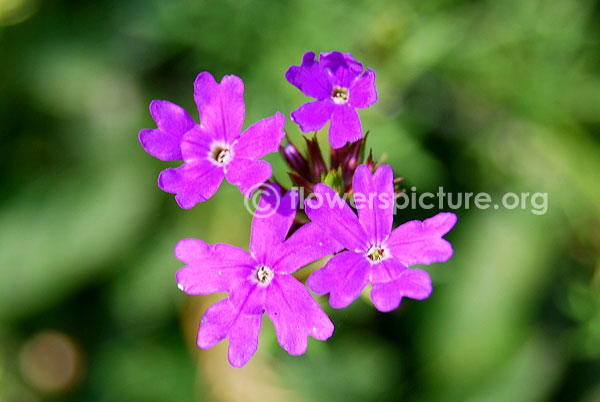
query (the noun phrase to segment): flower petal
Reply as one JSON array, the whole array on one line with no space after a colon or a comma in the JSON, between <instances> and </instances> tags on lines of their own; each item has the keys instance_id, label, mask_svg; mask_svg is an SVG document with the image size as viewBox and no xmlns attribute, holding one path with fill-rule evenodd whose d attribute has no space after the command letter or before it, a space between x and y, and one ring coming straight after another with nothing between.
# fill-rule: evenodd
<instances>
[{"instance_id":1,"label":"flower petal","mask_svg":"<svg viewBox=\"0 0 600 402\"><path fill-rule=\"evenodd\" d=\"M371 298L375 306L379 311L386 312L392 311L398 307L401 301L402 297L407 297L419 300L429 297L432 291L431 280L427 272L419 269L406 269L399 277L393 281L388 282L374 283L371 292Z\"/></svg>"},{"instance_id":2,"label":"flower petal","mask_svg":"<svg viewBox=\"0 0 600 402\"><path fill-rule=\"evenodd\" d=\"M258 347L258 341L262 323L262 314L245 314L241 313L228 334L229 341L228 360L233 367L240 368L246 364L255 353Z\"/></svg>"},{"instance_id":3,"label":"flower petal","mask_svg":"<svg viewBox=\"0 0 600 402\"><path fill-rule=\"evenodd\" d=\"M354 301L361 293L364 288L368 285L369 281L370 264L364 254L345 251L330 259L324 267L314 272L307 280L307 286L316 293L321 294L330 293L329 304L335 308L342 308L346 307Z\"/></svg>"},{"instance_id":4,"label":"flower petal","mask_svg":"<svg viewBox=\"0 0 600 402\"><path fill-rule=\"evenodd\" d=\"M282 275L277 277L268 288L268 294L266 298L266 313L273 323L279 344L284 349L291 355L300 355L306 352L308 341L308 334L319 340L329 339L333 332L333 325L330 320L303 285L296 279L287 275Z\"/></svg>"},{"instance_id":5,"label":"flower petal","mask_svg":"<svg viewBox=\"0 0 600 402\"><path fill-rule=\"evenodd\" d=\"M337 69L333 74L331 79L335 87L339 87L348 89L353 86L353 84L362 72L362 69L358 72L353 71L346 67L342 67Z\"/></svg>"},{"instance_id":6,"label":"flower petal","mask_svg":"<svg viewBox=\"0 0 600 402\"><path fill-rule=\"evenodd\" d=\"M278 272L282 273L291 274L306 265L326 256L340 251L344 247L326 232L313 223L309 222L301 227L295 232L270 255L268 264Z\"/></svg>"},{"instance_id":7,"label":"flower petal","mask_svg":"<svg viewBox=\"0 0 600 402\"><path fill-rule=\"evenodd\" d=\"M234 75L227 75L223 77L220 84L217 84L215 80L211 74L207 72L202 72L197 77L194 84L194 96L199 112L201 125L216 138L228 144L232 144L240 135L245 113L245 106L243 98L244 85L241 79Z\"/></svg>"},{"instance_id":8,"label":"flower petal","mask_svg":"<svg viewBox=\"0 0 600 402\"><path fill-rule=\"evenodd\" d=\"M256 263L249 253L244 250L228 244L220 244L210 245L201 240L189 238L178 242L174 250L176 258L188 264L176 272L176 279L179 287L185 292L192 295L201 294L208 294L222 292L227 292L234 288L237 282L246 280L253 270Z\"/></svg>"},{"instance_id":9,"label":"flower petal","mask_svg":"<svg viewBox=\"0 0 600 402\"><path fill-rule=\"evenodd\" d=\"M188 162L177 168L170 168L162 171L159 176L158 181L158 185L163 191L176 194L175 198L180 207L186 209L190 209L198 203L205 201L214 195L223 179L224 175L223 169L207 160L198 160L193 162Z\"/></svg>"},{"instance_id":10,"label":"flower petal","mask_svg":"<svg viewBox=\"0 0 600 402\"><path fill-rule=\"evenodd\" d=\"M329 186L322 184L317 184L314 189L315 199L309 199L305 200L305 211L311 221L318 225L318 227L351 251L360 250L367 251L367 245L368 237L360 223L358 218L347 203L336 194Z\"/></svg>"},{"instance_id":11,"label":"flower petal","mask_svg":"<svg viewBox=\"0 0 600 402\"><path fill-rule=\"evenodd\" d=\"M347 142L354 142L363 137L361 122L358 114L355 109L347 104L343 105L339 105L334 108L329 129L329 142L334 149L339 149L346 145Z\"/></svg>"},{"instance_id":12,"label":"flower petal","mask_svg":"<svg viewBox=\"0 0 600 402\"><path fill-rule=\"evenodd\" d=\"M406 266L399 261L393 258L386 258L379 262L374 264L372 264L370 272L370 282L372 283L389 282L394 280L399 277L402 273L408 269Z\"/></svg>"},{"instance_id":13,"label":"flower petal","mask_svg":"<svg viewBox=\"0 0 600 402\"><path fill-rule=\"evenodd\" d=\"M342 53L338 51L334 51L330 52L324 52L320 53L320 64L324 67L329 69L334 72L341 67L347 68L355 74L358 75L362 73L364 68L360 62L356 61L350 53Z\"/></svg>"},{"instance_id":14,"label":"flower petal","mask_svg":"<svg viewBox=\"0 0 600 402\"><path fill-rule=\"evenodd\" d=\"M285 117L278 111L274 116L263 119L254 124L244 131L234 146L233 151L236 157L240 157L252 159L257 159L262 157L269 153L277 152L285 134L284 128L285 122Z\"/></svg>"},{"instance_id":15,"label":"flower petal","mask_svg":"<svg viewBox=\"0 0 600 402\"><path fill-rule=\"evenodd\" d=\"M202 349L207 349L211 348L227 337L227 334L238 313L228 297L209 307L204 314L200 323L197 339L197 345Z\"/></svg>"},{"instance_id":16,"label":"flower petal","mask_svg":"<svg viewBox=\"0 0 600 402\"><path fill-rule=\"evenodd\" d=\"M455 214L451 213L440 213L422 222L417 220L408 222L393 230L389 238L385 243L384 247L389 248L391 255L396 259L408 266L419 264L430 264L436 262L443 262L448 260L453 255L452 245L441 237L450 231L456 222L457 218Z\"/></svg>"},{"instance_id":17,"label":"flower petal","mask_svg":"<svg viewBox=\"0 0 600 402\"><path fill-rule=\"evenodd\" d=\"M373 175L368 165L363 164L356 169L353 180L354 201L357 209L360 222L366 232L376 244L381 244L383 240L387 238L391 231L393 223L394 195L394 184L393 171L389 165L381 165Z\"/></svg>"},{"instance_id":18,"label":"flower petal","mask_svg":"<svg viewBox=\"0 0 600 402\"><path fill-rule=\"evenodd\" d=\"M150 112L158 128L141 130L139 134L139 139L146 152L155 157L164 161L181 160L182 158L180 146L183 135L190 129L196 125L194 121L183 108L168 101L158 100L153 100L150 105Z\"/></svg>"},{"instance_id":19,"label":"flower petal","mask_svg":"<svg viewBox=\"0 0 600 402\"><path fill-rule=\"evenodd\" d=\"M244 366L254 354L258 347L258 341L262 320L262 314L245 314L241 312L241 302L243 301L240 297L232 298L230 297L219 302L208 308L201 320L197 341L198 346L203 349L209 349L225 338L229 338L229 343L228 358L231 365L238 368Z\"/></svg>"},{"instance_id":20,"label":"flower petal","mask_svg":"<svg viewBox=\"0 0 600 402\"><path fill-rule=\"evenodd\" d=\"M366 72L355 80L349 90L349 103L352 107L361 109L366 108L373 104L377 101L377 93L375 83L375 73L371 68L367 68Z\"/></svg>"},{"instance_id":21,"label":"flower petal","mask_svg":"<svg viewBox=\"0 0 600 402\"><path fill-rule=\"evenodd\" d=\"M336 105L331 101L327 99L328 100L320 100L306 103L293 112L291 114L291 120L300 126L301 131L305 133L322 129L325 124L330 120L334 111Z\"/></svg>"},{"instance_id":22,"label":"flower petal","mask_svg":"<svg viewBox=\"0 0 600 402\"><path fill-rule=\"evenodd\" d=\"M235 157L226 167L225 177L229 183L238 187L241 193L250 198L254 191L258 189L261 185L271 177L272 173L271 165L267 162L262 160L255 160L240 158Z\"/></svg>"},{"instance_id":23,"label":"flower petal","mask_svg":"<svg viewBox=\"0 0 600 402\"><path fill-rule=\"evenodd\" d=\"M269 184L263 191L252 221L250 250L257 260L266 264L266 259L285 239L294 220L299 196L296 190L289 190L282 198L279 186L275 184Z\"/></svg>"},{"instance_id":24,"label":"flower petal","mask_svg":"<svg viewBox=\"0 0 600 402\"><path fill-rule=\"evenodd\" d=\"M199 125L196 125L184 135L181 144L181 153L184 161L193 161L198 159L205 160L210 160L211 148L212 145L215 140L205 128Z\"/></svg>"},{"instance_id":25,"label":"flower petal","mask_svg":"<svg viewBox=\"0 0 600 402\"><path fill-rule=\"evenodd\" d=\"M304 54L301 66L292 65L286 72L285 76L288 81L302 91L306 95L318 99L327 99L331 96L332 90L332 86L329 80L329 73L316 61L316 56L314 52L308 52Z\"/></svg>"}]
</instances>

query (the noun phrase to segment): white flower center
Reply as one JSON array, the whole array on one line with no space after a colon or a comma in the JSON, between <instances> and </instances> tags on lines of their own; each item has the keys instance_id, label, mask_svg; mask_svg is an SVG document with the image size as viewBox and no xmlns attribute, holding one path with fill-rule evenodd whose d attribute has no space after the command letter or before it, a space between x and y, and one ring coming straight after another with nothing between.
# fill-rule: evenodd
<instances>
[{"instance_id":1,"label":"white flower center","mask_svg":"<svg viewBox=\"0 0 600 402\"><path fill-rule=\"evenodd\" d=\"M227 145L219 143L213 143L210 153L209 158L211 161L219 166L223 166L228 164L231 160L233 155L230 149Z\"/></svg>"},{"instance_id":2,"label":"white flower center","mask_svg":"<svg viewBox=\"0 0 600 402\"><path fill-rule=\"evenodd\" d=\"M331 99L337 104L344 104L348 102L349 93L348 89L339 87L334 87L333 91L331 95Z\"/></svg>"},{"instance_id":3,"label":"white flower center","mask_svg":"<svg viewBox=\"0 0 600 402\"><path fill-rule=\"evenodd\" d=\"M272 269L264 265L260 265L256 270L254 275L256 280L258 281L258 283L264 286L268 285L274 277L274 273Z\"/></svg>"},{"instance_id":4,"label":"white flower center","mask_svg":"<svg viewBox=\"0 0 600 402\"><path fill-rule=\"evenodd\" d=\"M382 248L378 246L372 246L367 252L367 257L372 263L378 262L386 258L387 258L387 251Z\"/></svg>"}]
</instances>

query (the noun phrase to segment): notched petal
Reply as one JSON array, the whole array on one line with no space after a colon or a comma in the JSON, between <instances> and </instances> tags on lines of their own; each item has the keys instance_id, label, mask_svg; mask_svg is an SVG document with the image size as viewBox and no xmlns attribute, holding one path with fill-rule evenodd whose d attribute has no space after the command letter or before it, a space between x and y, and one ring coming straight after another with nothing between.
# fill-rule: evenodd
<instances>
[{"instance_id":1,"label":"notched petal","mask_svg":"<svg viewBox=\"0 0 600 402\"><path fill-rule=\"evenodd\" d=\"M176 278L179 288L189 294L209 294L234 290L244 283L254 267L255 261L246 251L231 245L225 244L208 245L203 241L195 239L183 239L175 246L175 257L188 264L176 272Z\"/></svg>"},{"instance_id":2,"label":"notched petal","mask_svg":"<svg viewBox=\"0 0 600 402\"><path fill-rule=\"evenodd\" d=\"M161 172L158 179L158 186L165 192L176 194L175 198L180 207L188 210L197 204L205 201L214 195L221 183L224 177L223 169L207 160L199 160L183 164L183 165L177 168L170 168Z\"/></svg>"},{"instance_id":3,"label":"notched petal","mask_svg":"<svg viewBox=\"0 0 600 402\"><path fill-rule=\"evenodd\" d=\"M245 106L243 98L244 86L243 82L239 77L232 75L228 75L224 76L218 85L213 76L207 72L203 72L198 75L194 84L194 96L200 115L200 122L203 128L210 132L214 138L222 141L231 144L239 137L244 119L245 111Z\"/></svg>"},{"instance_id":4,"label":"notched petal","mask_svg":"<svg viewBox=\"0 0 600 402\"><path fill-rule=\"evenodd\" d=\"M392 311L398 307L403 297L408 297L413 299L422 300L430 296L432 289L431 280L428 274L424 271L417 269L407 269L396 279L389 282L377 283L373 283L373 287L371 291L371 298L375 306L379 311L386 312Z\"/></svg>"},{"instance_id":5,"label":"notched petal","mask_svg":"<svg viewBox=\"0 0 600 402\"><path fill-rule=\"evenodd\" d=\"M158 100L153 100L150 105L150 112L157 125L157 129L144 129L139 132L139 139L146 152L159 159L165 161L182 160L180 145L184 134L196 125L196 124L186 111L179 106L168 101Z\"/></svg>"},{"instance_id":6,"label":"notched petal","mask_svg":"<svg viewBox=\"0 0 600 402\"><path fill-rule=\"evenodd\" d=\"M278 342L282 348L292 355L300 355L306 352L309 335L318 340L326 340L333 334L333 325L328 317L312 297L306 288L296 279L287 275L281 275L270 289L266 299L266 313L274 324Z\"/></svg>"},{"instance_id":7,"label":"notched petal","mask_svg":"<svg viewBox=\"0 0 600 402\"><path fill-rule=\"evenodd\" d=\"M417 220L408 222L393 230L389 238L386 243L394 257L406 265L409 266L417 264L430 264L436 262L445 262L452 256L453 252L451 244L441 237L450 231L457 221L456 215L452 213L440 213L422 222Z\"/></svg>"},{"instance_id":8,"label":"notched petal","mask_svg":"<svg viewBox=\"0 0 600 402\"><path fill-rule=\"evenodd\" d=\"M252 159L258 159L270 153L278 151L285 134L284 128L285 124L285 118L279 111L275 115L261 120L254 124L244 131L233 147L233 151L237 157Z\"/></svg>"},{"instance_id":9,"label":"notched petal","mask_svg":"<svg viewBox=\"0 0 600 402\"><path fill-rule=\"evenodd\" d=\"M302 65L298 66L291 66L286 72L285 76L288 81L302 91L306 95L318 99L326 99L330 96L332 88L328 72L316 59L314 52L307 52L303 57Z\"/></svg>"}]
</instances>

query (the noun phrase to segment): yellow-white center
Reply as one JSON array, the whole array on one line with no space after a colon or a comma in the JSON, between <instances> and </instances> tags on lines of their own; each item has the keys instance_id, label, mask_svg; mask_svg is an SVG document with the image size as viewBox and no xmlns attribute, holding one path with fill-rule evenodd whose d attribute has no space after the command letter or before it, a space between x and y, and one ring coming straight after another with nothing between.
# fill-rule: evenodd
<instances>
[{"instance_id":1,"label":"yellow-white center","mask_svg":"<svg viewBox=\"0 0 600 402\"><path fill-rule=\"evenodd\" d=\"M264 285L266 285L270 283L274 276L274 273L272 269L266 266L262 265L261 265L256 269L255 276L255 277L259 284Z\"/></svg>"},{"instance_id":2,"label":"yellow-white center","mask_svg":"<svg viewBox=\"0 0 600 402\"><path fill-rule=\"evenodd\" d=\"M367 256L371 262L378 262L382 260L386 257L386 253L385 250L380 247L376 246L372 246L367 252Z\"/></svg>"},{"instance_id":3,"label":"yellow-white center","mask_svg":"<svg viewBox=\"0 0 600 402\"><path fill-rule=\"evenodd\" d=\"M331 95L331 99L337 104L344 104L348 102L348 99L349 93L348 89L339 87L334 87L333 91Z\"/></svg>"}]
</instances>

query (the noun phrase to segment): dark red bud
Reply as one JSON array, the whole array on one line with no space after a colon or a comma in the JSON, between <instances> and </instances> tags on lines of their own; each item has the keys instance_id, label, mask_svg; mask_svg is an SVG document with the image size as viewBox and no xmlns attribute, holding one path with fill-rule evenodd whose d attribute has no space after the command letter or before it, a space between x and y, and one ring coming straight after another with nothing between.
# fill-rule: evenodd
<instances>
[{"instance_id":1,"label":"dark red bud","mask_svg":"<svg viewBox=\"0 0 600 402\"><path fill-rule=\"evenodd\" d=\"M305 138L305 142L306 141L311 162L312 179L316 183L320 182L322 174L326 174L328 170L324 160L319 146L315 135L312 140Z\"/></svg>"},{"instance_id":2,"label":"dark red bud","mask_svg":"<svg viewBox=\"0 0 600 402\"><path fill-rule=\"evenodd\" d=\"M288 172L288 174L293 184L298 187L304 188L305 194L307 195L312 193L313 191L313 184L309 182L309 181L298 175L292 172Z\"/></svg>"},{"instance_id":3,"label":"dark red bud","mask_svg":"<svg viewBox=\"0 0 600 402\"><path fill-rule=\"evenodd\" d=\"M360 157L362 145L362 140L360 140L351 145L349 149L343 162L342 168L349 171L353 172L357 168L360 163Z\"/></svg>"},{"instance_id":4,"label":"dark red bud","mask_svg":"<svg viewBox=\"0 0 600 402\"><path fill-rule=\"evenodd\" d=\"M289 166L296 172L301 176L307 180L311 179L310 167L308 162L302 155L295 145L288 139L288 143L284 146L280 146L280 152Z\"/></svg>"},{"instance_id":5,"label":"dark red bud","mask_svg":"<svg viewBox=\"0 0 600 402\"><path fill-rule=\"evenodd\" d=\"M367 159L365 163L367 164L372 172L375 172L377 164L377 162L373 161L372 149L370 149L368 158Z\"/></svg>"},{"instance_id":6,"label":"dark red bud","mask_svg":"<svg viewBox=\"0 0 600 402\"><path fill-rule=\"evenodd\" d=\"M366 160L365 159L365 155L367 142L368 137L370 133L370 130L368 130L365 134L363 138L361 140L360 159L362 161Z\"/></svg>"},{"instance_id":7,"label":"dark red bud","mask_svg":"<svg viewBox=\"0 0 600 402\"><path fill-rule=\"evenodd\" d=\"M344 163L344 159L346 159L346 155L348 154L348 146L344 145L344 146L338 149L333 149L335 148L331 147L331 167L332 169L336 169L340 167Z\"/></svg>"}]
</instances>

